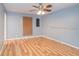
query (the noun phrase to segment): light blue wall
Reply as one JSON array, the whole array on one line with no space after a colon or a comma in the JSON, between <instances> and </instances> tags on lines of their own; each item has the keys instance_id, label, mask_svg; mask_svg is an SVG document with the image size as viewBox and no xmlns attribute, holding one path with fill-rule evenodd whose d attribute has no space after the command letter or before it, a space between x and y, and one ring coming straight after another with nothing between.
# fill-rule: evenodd
<instances>
[{"instance_id":1,"label":"light blue wall","mask_svg":"<svg viewBox=\"0 0 79 59\"><path fill-rule=\"evenodd\" d=\"M5 12L2 4L0 4L0 39L3 39L4 37L4 12Z\"/></svg>"},{"instance_id":2,"label":"light blue wall","mask_svg":"<svg viewBox=\"0 0 79 59\"><path fill-rule=\"evenodd\" d=\"M46 15L42 17L43 23L43 34L56 39L60 41L62 41L73 45L79 47L79 4L77 4L77 5L66 8L52 13L48 15Z\"/></svg>"},{"instance_id":3,"label":"light blue wall","mask_svg":"<svg viewBox=\"0 0 79 59\"><path fill-rule=\"evenodd\" d=\"M4 38L4 16L5 10L4 6L0 3L0 50L3 44Z\"/></svg>"},{"instance_id":4,"label":"light blue wall","mask_svg":"<svg viewBox=\"0 0 79 59\"><path fill-rule=\"evenodd\" d=\"M41 34L41 30L42 24L41 25L42 22L40 22L40 26L41 27L36 27L36 18L40 18L40 21L41 21L41 20L40 16L33 15L29 14L18 13L12 12L7 12L7 23L6 21L7 25L6 24L7 28L6 26L7 30L7 38L12 38L23 37L23 16L33 17L32 18L32 34L35 35L40 35Z\"/></svg>"}]
</instances>

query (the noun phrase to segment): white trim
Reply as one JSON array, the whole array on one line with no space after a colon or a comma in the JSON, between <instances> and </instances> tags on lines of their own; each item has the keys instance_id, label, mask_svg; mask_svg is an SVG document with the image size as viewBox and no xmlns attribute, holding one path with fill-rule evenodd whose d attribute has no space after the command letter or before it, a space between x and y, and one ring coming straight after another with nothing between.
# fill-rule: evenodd
<instances>
[{"instance_id":1,"label":"white trim","mask_svg":"<svg viewBox=\"0 0 79 59\"><path fill-rule=\"evenodd\" d=\"M6 30L7 32L6 27L6 16L7 18L6 13L5 11L4 16L4 40L6 40Z\"/></svg>"},{"instance_id":2,"label":"white trim","mask_svg":"<svg viewBox=\"0 0 79 59\"><path fill-rule=\"evenodd\" d=\"M22 37L12 38L6 39L9 40L17 40L24 39L31 38L40 37L42 36L26 36Z\"/></svg>"},{"instance_id":3,"label":"white trim","mask_svg":"<svg viewBox=\"0 0 79 59\"><path fill-rule=\"evenodd\" d=\"M40 36L42 37L49 38L47 39L53 40L57 42L61 43L74 48L79 49L79 47L66 43L62 41L60 41L56 39L50 38L52 37L44 36Z\"/></svg>"}]
</instances>

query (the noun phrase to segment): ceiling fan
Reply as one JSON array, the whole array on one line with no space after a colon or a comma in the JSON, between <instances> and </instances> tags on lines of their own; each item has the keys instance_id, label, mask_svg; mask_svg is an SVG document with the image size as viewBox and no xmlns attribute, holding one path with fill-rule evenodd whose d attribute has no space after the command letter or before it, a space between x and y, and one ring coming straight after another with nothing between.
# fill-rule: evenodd
<instances>
[{"instance_id":1,"label":"ceiling fan","mask_svg":"<svg viewBox=\"0 0 79 59\"><path fill-rule=\"evenodd\" d=\"M38 15L48 13L52 11L52 5L51 4L47 4L39 3L38 5L34 5L31 7L35 8L29 11L31 12L36 11Z\"/></svg>"}]
</instances>

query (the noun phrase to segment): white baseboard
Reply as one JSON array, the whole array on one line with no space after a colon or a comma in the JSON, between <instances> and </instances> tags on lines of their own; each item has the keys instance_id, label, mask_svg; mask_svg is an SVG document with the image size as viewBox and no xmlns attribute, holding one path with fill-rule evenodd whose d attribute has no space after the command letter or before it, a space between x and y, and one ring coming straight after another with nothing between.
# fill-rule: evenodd
<instances>
[{"instance_id":1,"label":"white baseboard","mask_svg":"<svg viewBox=\"0 0 79 59\"><path fill-rule=\"evenodd\" d=\"M66 43L62 41L60 41L56 39L46 36L40 36L42 37L49 38L47 39L53 40L57 42L61 43L74 48L79 49L79 47Z\"/></svg>"},{"instance_id":2,"label":"white baseboard","mask_svg":"<svg viewBox=\"0 0 79 59\"><path fill-rule=\"evenodd\" d=\"M31 38L40 37L42 36L25 36L23 37L11 38L5 40L15 40L24 39Z\"/></svg>"}]
</instances>

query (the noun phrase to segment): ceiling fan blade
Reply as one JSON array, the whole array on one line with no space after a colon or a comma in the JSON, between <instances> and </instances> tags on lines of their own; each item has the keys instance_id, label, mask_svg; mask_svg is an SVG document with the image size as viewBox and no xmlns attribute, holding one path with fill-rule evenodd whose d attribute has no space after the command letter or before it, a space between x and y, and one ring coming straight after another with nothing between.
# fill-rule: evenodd
<instances>
[{"instance_id":1,"label":"ceiling fan blade","mask_svg":"<svg viewBox=\"0 0 79 59\"><path fill-rule=\"evenodd\" d=\"M47 5L46 8L51 8L53 6L51 5Z\"/></svg>"},{"instance_id":2,"label":"ceiling fan blade","mask_svg":"<svg viewBox=\"0 0 79 59\"><path fill-rule=\"evenodd\" d=\"M39 3L39 5L42 5L42 3Z\"/></svg>"},{"instance_id":3,"label":"ceiling fan blade","mask_svg":"<svg viewBox=\"0 0 79 59\"><path fill-rule=\"evenodd\" d=\"M53 10L48 9L44 9L44 11L51 12Z\"/></svg>"},{"instance_id":4,"label":"ceiling fan blade","mask_svg":"<svg viewBox=\"0 0 79 59\"><path fill-rule=\"evenodd\" d=\"M32 7L39 8L39 6L32 5L34 6Z\"/></svg>"}]
</instances>

